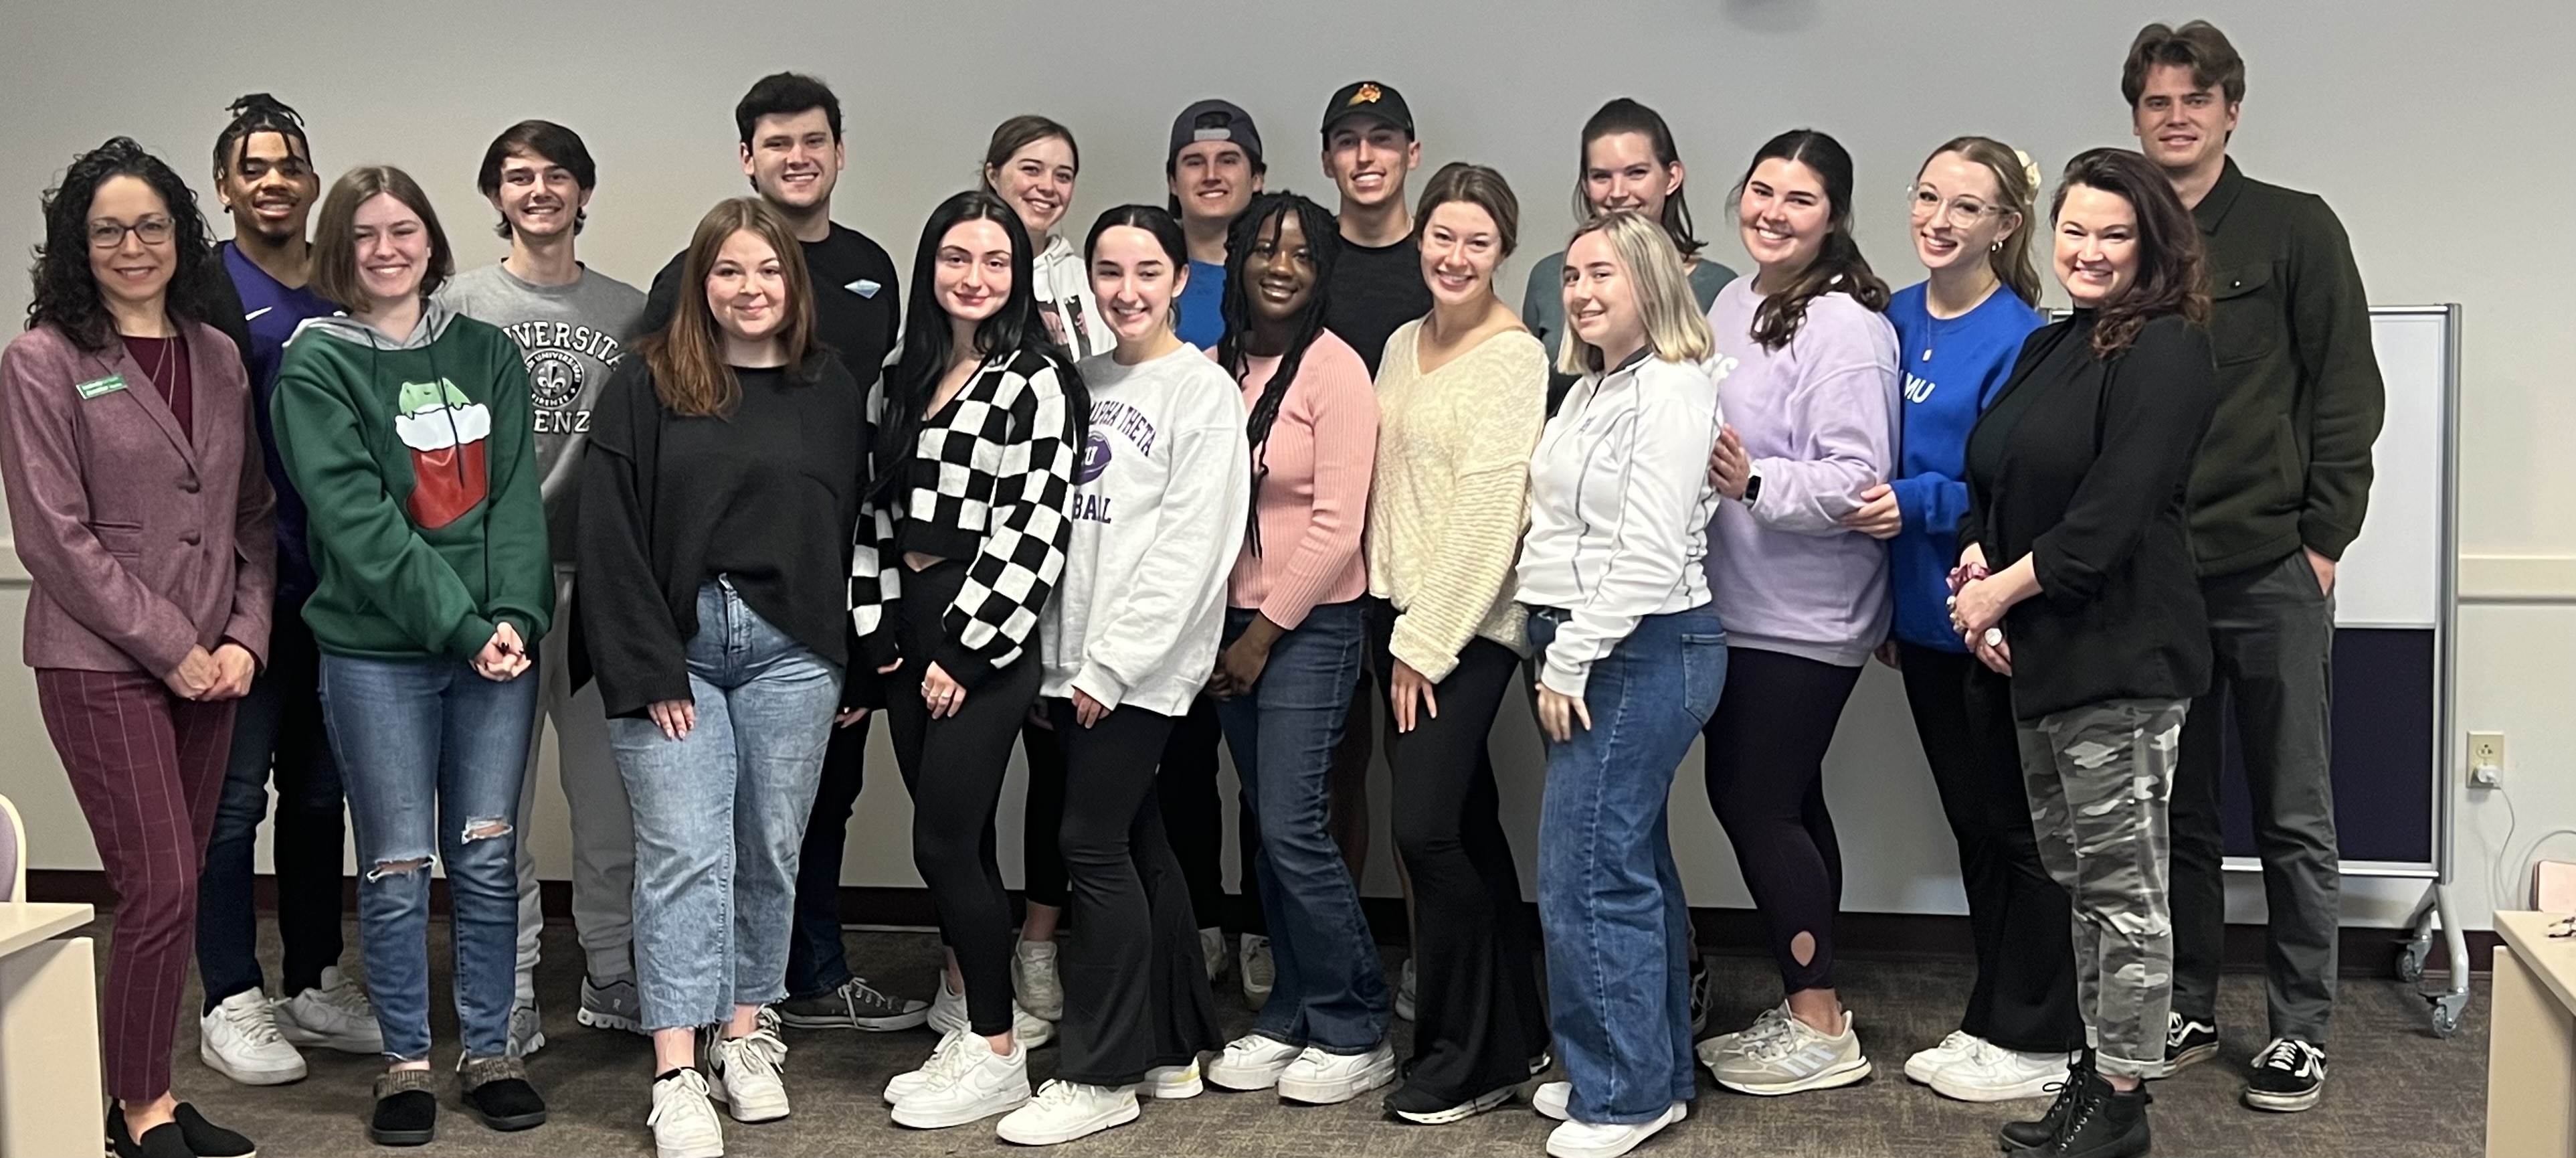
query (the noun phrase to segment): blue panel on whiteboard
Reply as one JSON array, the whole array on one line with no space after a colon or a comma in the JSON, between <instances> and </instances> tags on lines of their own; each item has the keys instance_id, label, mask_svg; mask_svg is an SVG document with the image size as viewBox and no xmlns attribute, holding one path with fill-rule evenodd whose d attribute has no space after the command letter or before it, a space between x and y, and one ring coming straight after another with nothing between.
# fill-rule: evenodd
<instances>
[{"instance_id":1,"label":"blue panel on whiteboard","mask_svg":"<svg viewBox=\"0 0 2576 1158\"><path fill-rule=\"evenodd\" d=\"M2341 858L2347 862L2378 861L2424 864L2433 863L2433 797L2436 717L2437 633L2430 629L2340 629L2336 633L2334 664L2333 779ZM2227 738L2223 814L2228 855L2256 856L2244 768L2232 708L2224 716Z\"/></svg>"}]
</instances>

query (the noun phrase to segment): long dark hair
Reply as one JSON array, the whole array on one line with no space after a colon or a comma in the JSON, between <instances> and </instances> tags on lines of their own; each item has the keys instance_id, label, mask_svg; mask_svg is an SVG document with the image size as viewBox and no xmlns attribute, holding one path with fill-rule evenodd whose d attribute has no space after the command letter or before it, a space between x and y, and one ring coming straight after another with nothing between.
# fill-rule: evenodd
<instances>
[{"instance_id":1,"label":"long dark hair","mask_svg":"<svg viewBox=\"0 0 2576 1158\"><path fill-rule=\"evenodd\" d=\"M2090 341L2094 354L2105 361L2124 353L2147 322L2176 313L2192 324L2207 326L2212 310L2204 279L2205 253L2199 229L2160 169L2133 150L2097 147L2070 160L2052 202L2052 220L2061 212L2069 189L2077 184L2124 198L2132 208L2138 223L2138 270L2129 292L2098 310Z\"/></svg>"},{"instance_id":2,"label":"long dark hair","mask_svg":"<svg viewBox=\"0 0 2576 1158\"><path fill-rule=\"evenodd\" d=\"M631 352L646 361L659 402L674 414L698 417L730 417L742 399L739 377L724 358L723 335L707 300L706 281L726 241L738 232L751 232L768 243L780 262L787 299L779 335L790 379L802 383L815 381L824 349L817 340L814 299L801 245L780 212L759 197L738 197L719 202L703 216L684 255L680 283L671 320L660 330L637 340Z\"/></svg>"},{"instance_id":3,"label":"long dark hair","mask_svg":"<svg viewBox=\"0 0 2576 1158\"><path fill-rule=\"evenodd\" d=\"M166 289L165 309L174 320L203 324L213 318L214 279L223 275L193 191L171 168L128 137L118 136L74 159L59 185L43 193L41 204L47 230L31 270L33 293L27 309L26 329L51 324L84 350L106 350L116 338L113 320L90 268L89 212L99 187L116 176L131 176L146 182L163 200L173 224L174 273Z\"/></svg>"},{"instance_id":4,"label":"long dark hair","mask_svg":"<svg viewBox=\"0 0 2576 1158\"><path fill-rule=\"evenodd\" d=\"M1828 231L1817 257L1783 286L1773 288L1757 310L1751 334L1765 349L1777 350L1794 339L1811 300L1830 292L1843 292L1873 312L1884 312L1891 296L1888 285L1872 272L1854 237L1851 222L1855 171L1850 154L1832 136L1813 129L1796 129L1778 135L1761 147L1734 189L1740 226L1741 196L1754 171L1766 160L1777 159L1803 164L1819 176L1828 200Z\"/></svg>"},{"instance_id":5,"label":"long dark hair","mask_svg":"<svg viewBox=\"0 0 2576 1158\"><path fill-rule=\"evenodd\" d=\"M1053 366L1077 424L1087 419L1089 402L1068 354L1052 340L1035 311L1032 243L1015 210L988 191L978 188L953 195L936 208L924 227L916 251L900 358L885 378L886 394L874 453L880 468L868 492L873 496L909 476L899 465L909 459L926 417L925 408L955 356L950 322L935 287L938 253L949 231L963 222L993 221L1006 234L1011 250L1012 283L1000 309L976 325L974 355L985 361L1006 355L1035 354Z\"/></svg>"},{"instance_id":6,"label":"long dark hair","mask_svg":"<svg viewBox=\"0 0 2576 1158\"><path fill-rule=\"evenodd\" d=\"M1247 418L1246 429L1253 461L1252 502L1257 513L1259 492L1266 473L1266 441L1288 390L1300 368L1304 354L1323 332L1328 289L1341 245L1335 218L1310 198L1284 191L1260 194L1229 226L1221 309L1226 328L1218 346L1217 361L1239 385L1249 373L1249 353L1245 346L1254 325L1249 306L1249 265L1255 248L1264 242L1277 243L1284 220L1293 217L1301 227L1314 269L1314 283L1299 315L1291 321L1292 337ZM1262 555L1257 517L1247 523L1248 541L1255 557Z\"/></svg>"},{"instance_id":7,"label":"long dark hair","mask_svg":"<svg viewBox=\"0 0 2576 1158\"><path fill-rule=\"evenodd\" d=\"M1574 192L1574 208L1578 224L1594 217L1587 194L1590 144L1603 137L1632 132L1647 137L1659 165L1667 169L1680 162L1676 142L1666 120L1656 111L1631 98L1623 97L1606 102L1583 126L1578 153L1578 169ZM1706 245L1694 236L1694 223L1682 189L1677 187L1667 196L1659 220L1686 262Z\"/></svg>"}]
</instances>

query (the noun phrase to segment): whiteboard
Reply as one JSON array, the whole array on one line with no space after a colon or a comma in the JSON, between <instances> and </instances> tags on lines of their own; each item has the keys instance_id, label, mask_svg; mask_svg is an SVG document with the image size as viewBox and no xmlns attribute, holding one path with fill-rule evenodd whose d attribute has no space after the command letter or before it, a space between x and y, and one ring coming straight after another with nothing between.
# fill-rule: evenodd
<instances>
[{"instance_id":1,"label":"whiteboard","mask_svg":"<svg viewBox=\"0 0 2576 1158\"><path fill-rule=\"evenodd\" d=\"M2457 315L2455 306L2373 308L2372 338L2385 386L2386 417L2373 451L2374 480L2362 533L2348 548L2336 573L2336 622L2339 627L2438 628L2444 624L2449 486L2447 467Z\"/></svg>"}]
</instances>

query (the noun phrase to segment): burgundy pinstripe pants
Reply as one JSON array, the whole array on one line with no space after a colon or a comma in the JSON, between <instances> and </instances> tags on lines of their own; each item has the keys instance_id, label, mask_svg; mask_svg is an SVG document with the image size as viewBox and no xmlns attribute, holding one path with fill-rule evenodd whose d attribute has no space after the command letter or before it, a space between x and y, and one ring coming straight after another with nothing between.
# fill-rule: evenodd
<instances>
[{"instance_id":1,"label":"burgundy pinstripe pants","mask_svg":"<svg viewBox=\"0 0 2576 1158\"><path fill-rule=\"evenodd\" d=\"M40 710L90 827L111 886L117 895L102 1013L107 1093L125 1102L147 1102L170 1090L173 1044L193 942L198 879L227 759L235 703L199 703L178 699L158 680L138 672L38 669L35 674Z\"/></svg>"}]
</instances>

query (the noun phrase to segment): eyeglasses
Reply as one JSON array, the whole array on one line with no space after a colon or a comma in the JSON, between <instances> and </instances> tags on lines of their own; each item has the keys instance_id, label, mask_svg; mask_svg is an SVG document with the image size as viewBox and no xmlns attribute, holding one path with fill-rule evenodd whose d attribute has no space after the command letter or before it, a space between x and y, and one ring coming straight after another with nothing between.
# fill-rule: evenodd
<instances>
[{"instance_id":1,"label":"eyeglasses","mask_svg":"<svg viewBox=\"0 0 2576 1158\"><path fill-rule=\"evenodd\" d=\"M133 224L107 219L92 220L86 232L92 249L109 250L121 247L129 231L146 245L157 245L168 242L173 236L175 224L171 217L153 216Z\"/></svg>"},{"instance_id":2,"label":"eyeglasses","mask_svg":"<svg viewBox=\"0 0 2576 1158\"><path fill-rule=\"evenodd\" d=\"M1908 191L1912 216L1918 220L1938 217L1943 223L1962 228L1972 227L1988 215L2004 212L2002 207L1990 205L1969 197L1954 198L1945 203L1936 191L1919 185L1910 187Z\"/></svg>"}]
</instances>

